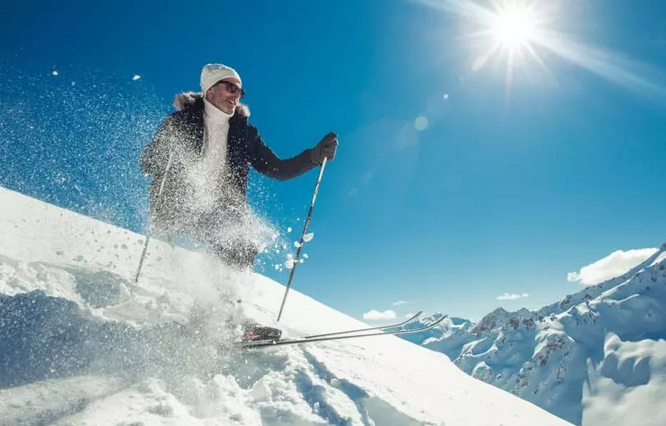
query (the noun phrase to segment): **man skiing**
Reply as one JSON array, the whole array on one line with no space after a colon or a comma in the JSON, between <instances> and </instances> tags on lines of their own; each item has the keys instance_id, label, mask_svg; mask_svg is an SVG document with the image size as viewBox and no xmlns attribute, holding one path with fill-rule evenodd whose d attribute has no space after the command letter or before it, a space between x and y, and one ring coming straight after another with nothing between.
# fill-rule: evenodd
<instances>
[{"instance_id":1,"label":"man skiing","mask_svg":"<svg viewBox=\"0 0 666 426\"><path fill-rule=\"evenodd\" d=\"M307 149L293 158L281 159L264 143L256 128L248 122L249 109L239 102L245 93L240 75L233 69L221 64L209 64L204 66L200 77L201 93L190 92L177 95L173 105L178 110L167 117L141 156L141 170L153 178L149 191L151 204L151 231L168 239L179 233L193 237L206 245L207 249L231 266L242 268L251 267L258 250L257 244L250 235L251 213L247 204L246 193L250 166L260 173L278 180L287 180L298 176L321 164L324 159L333 160L338 144L337 135L329 132L313 149Z\"/></svg>"}]
</instances>

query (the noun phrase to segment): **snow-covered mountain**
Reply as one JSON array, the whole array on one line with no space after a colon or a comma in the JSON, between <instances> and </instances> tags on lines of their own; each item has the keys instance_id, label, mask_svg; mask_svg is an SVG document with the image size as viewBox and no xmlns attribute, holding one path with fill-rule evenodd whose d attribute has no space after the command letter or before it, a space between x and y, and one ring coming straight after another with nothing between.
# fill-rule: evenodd
<instances>
[{"instance_id":1,"label":"snow-covered mountain","mask_svg":"<svg viewBox=\"0 0 666 426\"><path fill-rule=\"evenodd\" d=\"M446 354L452 360L456 359L460 354L464 345L476 339L476 335L471 333L474 323L468 320L454 317L446 316L446 318L434 328L425 332L409 334L400 336L406 340L426 347L432 350ZM407 325L406 328L419 328L432 321L440 318L445 315L437 313L426 317L419 318L419 320Z\"/></svg>"},{"instance_id":2,"label":"snow-covered mountain","mask_svg":"<svg viewBox=\"0 0 666 426\"><path fill-rule=\"evenodd\" d=\"M203 255L153 241L138 286L132 282L145 237L0 188L0 409L0 425L324 425L371 425L526 426L530 425L563 426L568 423L515 396L466 375L443 355L390 336L274 348L261 351L241 351L228 344L236 332L231 325L247 318L268 325L273 323L284 287L258 274L232 272ZM290 295L280 326L288 337L365 326L361 323L294 290Z\"/></svg>"},{"instance_id":3,"label":"snow-covered mountain","mask_svg":"<svg viewBox=\"0 0 666 426\"><path fill-rule=\"evenodd\" d=\"M590 425L666 425L666 405L662 403L666 390L666 275L666 242L646 260L621 276L587 288L560 301L533 312L525 309L515 312L498 309L487 315L477 325L451 330L440 337L404 336L409 340L445 354L464 371L473 376L523 398L575 424Z\"/></svg>"}]
</instances>

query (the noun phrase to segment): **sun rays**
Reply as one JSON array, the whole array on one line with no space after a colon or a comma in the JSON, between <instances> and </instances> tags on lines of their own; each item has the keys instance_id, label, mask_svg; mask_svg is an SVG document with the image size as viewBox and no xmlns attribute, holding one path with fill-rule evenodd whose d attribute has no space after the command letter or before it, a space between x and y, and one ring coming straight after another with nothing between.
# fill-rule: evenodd
<instances>
[{"instance_id":1,"label":"sun rays","mask_svg":"<svg viewBox=\"0 0 666 426\"><path fill-rule=\"evenodd\" d=\"M461 35L473 55L471 69L476 72L481 70L491 63L503 63L506 68L506 84L509 91L516 69L521 68L527 69L536 65L549 73L548 63L543 59L544 53L549 53L549 59L557 57L589 71L613 83L662 102L666 102L666 78L663 73L643 64L623 58L608 51L586 45L558 31L554 24L558 19L564 20L565 11L558 9L560 2L554 1L520 0L490 0L490 7L484 7L478 2L470 0L412 0L437 10L455 13L473 25L475 30Z\"/></svg>"},{"instance_id":2,"label":"sun rays","mask_svg":"<svg viewBox=\"0 0 666 426\"><path fill-rule=\"evenodd\" d=\"M497 43L510 50L520 48L529 45L536 34L537 28L537 22L530 9L526 8L511 7L498 13L491 25L490 32Z\"/></svg>"},{"instance_id":3,"label":"sun rays","mask_svg":"<svg viewBox=\"0 0 666 426\"><path fill-rule=\"evenodd\" d=\"M477 54L472 67L474 71L480 70L493 58L506 63L506 76L507 90L510 86L515 67L524 62L526 53L529 53L530 57L545 67L534 46L543 31L541 14L532 5L516 0L512 1L506 0L500 3L494 3L494 10L484 14L480 24L481 30L469 36L480 39L478 44L480 53Z\"/></svg>"}]
</instances>

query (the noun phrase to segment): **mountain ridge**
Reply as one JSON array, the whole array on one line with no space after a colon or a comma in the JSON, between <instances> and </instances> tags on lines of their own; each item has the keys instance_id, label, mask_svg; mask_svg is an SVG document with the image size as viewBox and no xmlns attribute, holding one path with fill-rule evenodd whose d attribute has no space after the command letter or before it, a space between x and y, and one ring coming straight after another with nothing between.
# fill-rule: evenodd
<instances>
[{"instance_id":1,"label":"mountain ridge","mask_svg":"<svg viewBox=\"0 0 666 426\"><path fill-rule=\"evenodd\" d=\"M575 424L596 424L603 417L606 424L621 424L629 418L637 418L646 405L643 398L634 408L621 405L622 412L608 400L611 396L590 389L585 393L585 383L593 378L592 388L607 378L624 388L613 390L613 394L629 400L638 386L653 387L653 392L666 391L665 385L659 380L651 382L649 378L666 374L666 361L662 367L661 360L666 354L660 344L666 336L666 242L649 257L622 275L588 287L534 311L523 309L511 313L500 307L484 317L471 328L442 333L442 337L418 340L419 336L405 336L406 339L447 355L459 368L472 376L519 396ZM666 411L655 403L651 408L656 415L643 424L662 424L666 417ZM586 412L584 406L603 406ZM617 419L610 422L606 417Z\"/></svg>"}]
</instances>

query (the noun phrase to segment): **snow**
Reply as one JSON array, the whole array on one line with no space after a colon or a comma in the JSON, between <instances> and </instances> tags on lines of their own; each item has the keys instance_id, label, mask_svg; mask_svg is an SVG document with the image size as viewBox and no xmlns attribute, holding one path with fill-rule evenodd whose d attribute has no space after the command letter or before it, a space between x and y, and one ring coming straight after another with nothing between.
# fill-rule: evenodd
<instances>
[{"instance_id":1,"label":"snow","mask_svg":"<svg viewBox=\"0 0 666 426\"><path fill-rule=\"evenodd\" d=\"M243 352L228 344L239 332L231 325L247 319L272 326L285 287L256 273L232 271L203 255L152 240L139 283L132 282L145 237L0 188L0 324L0 425L30 424L77 425L375 425L520 426L535 425L556 426L568 424L535 406L463 373L445 356L392 336L385 336ZM292 289L280 325L286 337L366 326ZM630 357L633 349L610 344L620 361Z\"/></svg>"},{"instance_id":2,"label":"snow","mask_svg":"<svg viewBox=\"0 0 666 426\"><path fill-rule=\"evenodd\" d=\"M663 392L666 388L666 343L663 339L658 341L646 340L638 342L623 342L617 335L610 333L606 340L604 359L599 369L590 364L588 369L591 377L591 386L584 388L583 399L586 408L583 414L583 423L617 426L631 424L636 420L637 412L648 413L651 418L640 424L663 424L666 417L666 411L663 407Z\"/></svg>"},{"instance_id":3,"label":"snow","mask_svg":"<svg viewBox=\"0 0 666 426\"><path fill-rule=\"evenodd\" d=\"M633 259L640 257L640 263L628 261L624 270L616 270L619 275L535 311L525 310L510 312L500 308L487 315L477 324L466 322L455 324L444 322L430 332L404 336L408 340L445 354L464 371L473 376L523 398L575 424L590 425L617 425L640 424L644 426L660 426L666 423L666 407L663 403L663 396L666 392L666 243L661 248L626 252ZM594 263L608 270L609 266L606 261Z\"/></svg>"},{"instance_id":4,"label":"snow","mask_svg":"<svg viewBox=\"0 0 666 426\"><path fill-rule=\"evenodd\" d=\"M287 257L284 264L284 267L288 269L293 269L296 263L296 261L293 255L294 254L289 253L288 255L287 253Z\"/></svg>"}]
</instances>

